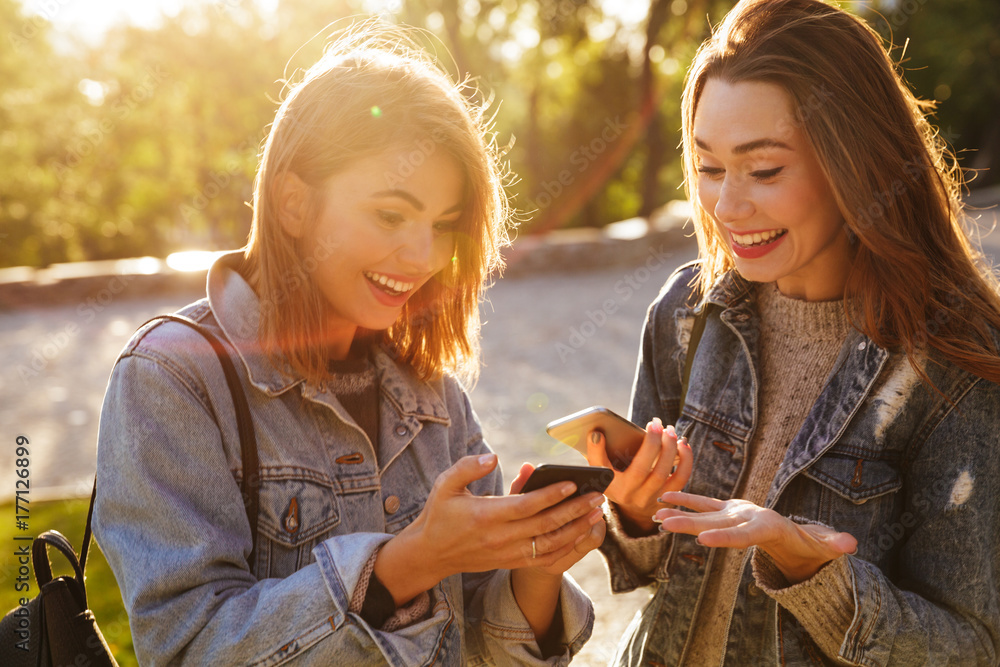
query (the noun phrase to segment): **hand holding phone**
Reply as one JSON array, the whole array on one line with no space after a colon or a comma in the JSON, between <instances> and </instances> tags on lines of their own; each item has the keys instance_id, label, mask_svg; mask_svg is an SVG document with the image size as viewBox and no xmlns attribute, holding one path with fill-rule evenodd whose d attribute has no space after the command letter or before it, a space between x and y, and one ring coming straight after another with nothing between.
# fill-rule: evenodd
<instances>
[{"instance_id":1,"label":"hand holding phone","mask_svg":"<svg viewBox=\"0 0 1000 667\"><path fill-rule=\"evenodd\" d=\"M525 493L546 487L552 484L565 481L573 481L577 487L577 491L567 498L572 498L594 492L603 493L614 479L614 472L607 468L590 466L574 466L545 464L535 468L519 492Z\"/></svg>"},{"instance_id":2,"label":"hand holding phone","mask_svg":"<svg viewBox=\"0 0 1000 667\"><path fill-rule=\"evenodd\" d=\"M645 434L644 429L603 406L593 406L549 423L546 428L549 435L587 456L587 437L590 431L599 430L604 434L608 458L616 470L624 471L632 460L642 444Z\"/></svg>"}]
</instances>

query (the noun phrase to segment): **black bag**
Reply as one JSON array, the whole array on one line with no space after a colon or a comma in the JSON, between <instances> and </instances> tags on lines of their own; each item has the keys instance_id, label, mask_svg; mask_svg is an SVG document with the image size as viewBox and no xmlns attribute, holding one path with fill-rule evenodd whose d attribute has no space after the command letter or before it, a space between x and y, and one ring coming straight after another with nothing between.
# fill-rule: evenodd
<instances>
[{"instance_id":1,"label":"black bag","mask_svg":"<svg viewBox=\"0 0 1000 667\"><path fill-rule=\"evenodd\" d=\"M87 665L93 667L118 667L91 611L88 607L84 579L84 571L90 540L90 527L94 496L93 493L80 560L67 539L57 531L45 531L32 542L31 558L40 593L24 606L20 606L9 612L0 623L0 664L5 667L67 665ZM73 567L75 575L53 578L48 551L49 545L58 549Z\"/></svg>"},{"instance_id":2,"label":"black bag","mask_svg":"<svg viewBox=\"0 0 1000 667\"><path fill-rule=\"evenodd\" d=\"M79 560L70 542L57 531L45 531L32 542L32 562L40 593L26 605L17 607L6 614L0 622L0 667L56 667L84 665L88 667L118 667L88 605L84 580L84 570L91 540L91 524L97 488L95 479L85 530L84 539ZM256 439L248 404L233 363L218 338L201 325L185 317L176 315L160 315L143 324L162 319L175 321L191 327L208 340L222 365L235 408L244 471L240 484L251 529L252 547L248 561L252 570L257 538L257 521L259 498L259 467ZM72 565L75 576L63 576L53 579L47 549L48 545L57 548Z\"/></svg>"}]
</instances>

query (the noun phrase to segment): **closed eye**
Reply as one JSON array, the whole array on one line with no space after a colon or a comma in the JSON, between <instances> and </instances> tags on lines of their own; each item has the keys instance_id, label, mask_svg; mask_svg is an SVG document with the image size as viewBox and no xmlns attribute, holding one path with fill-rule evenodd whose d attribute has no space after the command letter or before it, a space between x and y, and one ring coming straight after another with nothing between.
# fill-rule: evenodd
<instances>
[{"instance_id":1,"label":"closed eye","mask_svg":"<svg viewBox=\"0 0 1000 667\"><path fill-rule=\"evenodd\" d=\"M697 172L704 174L710 178L715 178L723 174L725 170L720 168L702 166L697 168Z\"/></svg>"},{"instance_id":2,"label":"closed eye","mask_svg":"<svg viewBox=\"0 0 1000 667\"><path fill-rule=\"evenodd\" d=\"M386 210L377 210L376 213L381 222L390 227L395 227L399 225L404 221L404 217L398 212Z\"/></svg>"},{"instance_id":3,"label":"closed eye","mask_svg":"<svg viewBox=\"0 0 1000 667\"><path fill-rule=\"evenodd\" d=\"M754 171L749 174L759 183L765 182L777 176L782 171L784 167L778 167L773 169Z\"/></svg>"}]
</instances>

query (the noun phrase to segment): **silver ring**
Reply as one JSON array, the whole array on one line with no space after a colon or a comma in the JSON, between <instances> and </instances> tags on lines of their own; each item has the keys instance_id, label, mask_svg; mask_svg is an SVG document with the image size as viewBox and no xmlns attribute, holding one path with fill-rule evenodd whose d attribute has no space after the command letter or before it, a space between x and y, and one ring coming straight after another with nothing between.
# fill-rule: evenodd
<instances>
[{"instance_id":1,"label":"silver ring","mask_svg":"<svg viewBox=\"0 0 1000 667\"><path fill-rule=\"evenodd\" d=\"M536 542L535 538L532 538L531 542L532 548L532 559L535 559L537 555L536 546Z\"/></svg>"}]
</instances>

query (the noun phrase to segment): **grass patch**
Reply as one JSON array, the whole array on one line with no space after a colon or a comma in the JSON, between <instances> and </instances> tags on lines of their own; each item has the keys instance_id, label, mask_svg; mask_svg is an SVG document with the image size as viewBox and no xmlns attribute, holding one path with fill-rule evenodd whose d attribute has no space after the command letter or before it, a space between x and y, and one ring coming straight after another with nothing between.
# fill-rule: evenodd
<instances>
[{"instance_id":1,"label":"grass patch","mask_svg":"<svg viewBox=\"0 0 1000 667\"><path fill-rule=\"evenodd\" d=\"M29 531L19 531L15 524L15 508L13 502L0 505L0 584L0 612L4 613L18 606L19 597L33 598L39 593L33 567L30 576L30 590L23 592L16 591L19 564L15 554L17 547L32 544L25 540L13 540L15 535L36 535L47 530L57 530L67 537L77 552L81 546L89 502L88 498L30 504ZM92 542L86 568L86 585L89 605L120 667L137 667L129 625L115 578L96 542ZM58 550L50 549L50 558L55 576L72 573L72 569Z\"/></svg>"}]
</instances>

